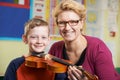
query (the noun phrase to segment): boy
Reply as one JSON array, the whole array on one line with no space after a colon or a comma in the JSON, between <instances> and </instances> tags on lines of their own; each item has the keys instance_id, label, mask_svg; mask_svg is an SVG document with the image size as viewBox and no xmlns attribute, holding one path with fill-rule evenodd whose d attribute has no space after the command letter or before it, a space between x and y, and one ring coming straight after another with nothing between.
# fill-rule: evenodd
<instances>
[{"instance_id":1,"label":"boy","mask_svg":"<svg viewBox=\"0 0 120 80\"><path fill-rule=\"evenodd\" d=\"M29 46L29 50L28 53L30 57L30 55L39 54L44 51L46 47L49 43L50 41L50 37L49 32L50 34L48 23L45 21L38 18L34 18L30 20L29 20L25 25L24 33L22 37L24 43L28 45ZM4 80L54 80L54 76L55 74L51 71L44 69L40 68L36 68L25 66L25 61L26 57L24 56L17 58L11 61L6 71L4 78Z\"/></svg>"}]
</instances>

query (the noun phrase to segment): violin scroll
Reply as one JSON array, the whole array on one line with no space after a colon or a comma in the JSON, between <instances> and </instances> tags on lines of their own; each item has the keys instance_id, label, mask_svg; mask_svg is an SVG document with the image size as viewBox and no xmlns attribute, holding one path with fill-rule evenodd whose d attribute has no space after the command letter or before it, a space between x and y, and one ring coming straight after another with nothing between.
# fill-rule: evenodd
<instances>
[{"instance_id":1,"label":"violin scroll","mask_svg":"<svg viewBox=\"0 0 120 80\"><path fill-rule=\"evenodd\" d=\"M82 68L78 66L74 66L81 71L82 71L82 72L88 79L89 80L99 80L97 76L95 75L93 75L86 71Z\"/></svg>"}]
</instances>

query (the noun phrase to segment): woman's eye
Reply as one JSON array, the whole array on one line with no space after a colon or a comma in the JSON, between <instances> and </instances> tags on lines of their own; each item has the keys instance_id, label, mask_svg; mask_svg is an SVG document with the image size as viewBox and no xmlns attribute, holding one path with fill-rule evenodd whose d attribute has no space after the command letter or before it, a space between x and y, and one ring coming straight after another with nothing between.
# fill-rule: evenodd
<instances>
[{"instance_id":1,"label":"woman's eye","mask_svg":"<svg viewBox=\"0 0 120 80\"><path fill-rule=\"evenodd\" d=\"M57 23L59 24L65 24L65 22L64 21L60 21L60 22Z\"/></svg>"},{"instance_id":2,"label":"woman's eye","mask_svg":"<svg viewBox=\"0 0 120 80\"><path fill-rule=\"evenodd\" d=\"M74 23L78 23L78 21L71 20L69 23L74 24Z\"/></svg>"}]
</instances>

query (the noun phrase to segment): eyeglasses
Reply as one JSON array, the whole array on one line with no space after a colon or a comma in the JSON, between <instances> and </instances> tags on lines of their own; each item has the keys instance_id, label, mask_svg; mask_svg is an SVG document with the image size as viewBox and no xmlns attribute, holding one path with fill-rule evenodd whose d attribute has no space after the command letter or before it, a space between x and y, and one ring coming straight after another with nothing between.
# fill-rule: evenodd
<instances>
[{"instance_id":1,"label":"eyeglasses","mask_svg":"<svg viewBox=\"0 0 120 80\"><path fill-rule=\"evenodd\" d=\"M63 27L66 26L67 22L69 25L70 26L76 26L80 20L71 20L67 21L61 21L57 22L57 24L59 27Z\"/></svg>"}]
</instances>

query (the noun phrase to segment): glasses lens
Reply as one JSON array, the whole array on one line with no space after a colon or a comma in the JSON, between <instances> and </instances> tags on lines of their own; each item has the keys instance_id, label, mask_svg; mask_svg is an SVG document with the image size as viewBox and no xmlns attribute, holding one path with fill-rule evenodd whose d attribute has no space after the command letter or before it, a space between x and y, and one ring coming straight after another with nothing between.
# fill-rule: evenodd
<instances>
[{"instance_id":1,"label":"glasses lens","mask_svg":"<svg viewBox=\"0 0 120 80\"><path fill-rule=\"evenodd\" d=\"M72 20L68 22L70 26L76 26L78 24L79 20Z\"/></svg>"},{"instance_id":2,"label":"glasses lens","mask_svg":"<svg viewBox=\"0 0 120 80\"><path fill-rule=\"evenodd\" d=\"M61 21L57 22L57 25L60 26L65 26L66 24L66 22L64 21Z\"/></svg>"}]
</instances>

